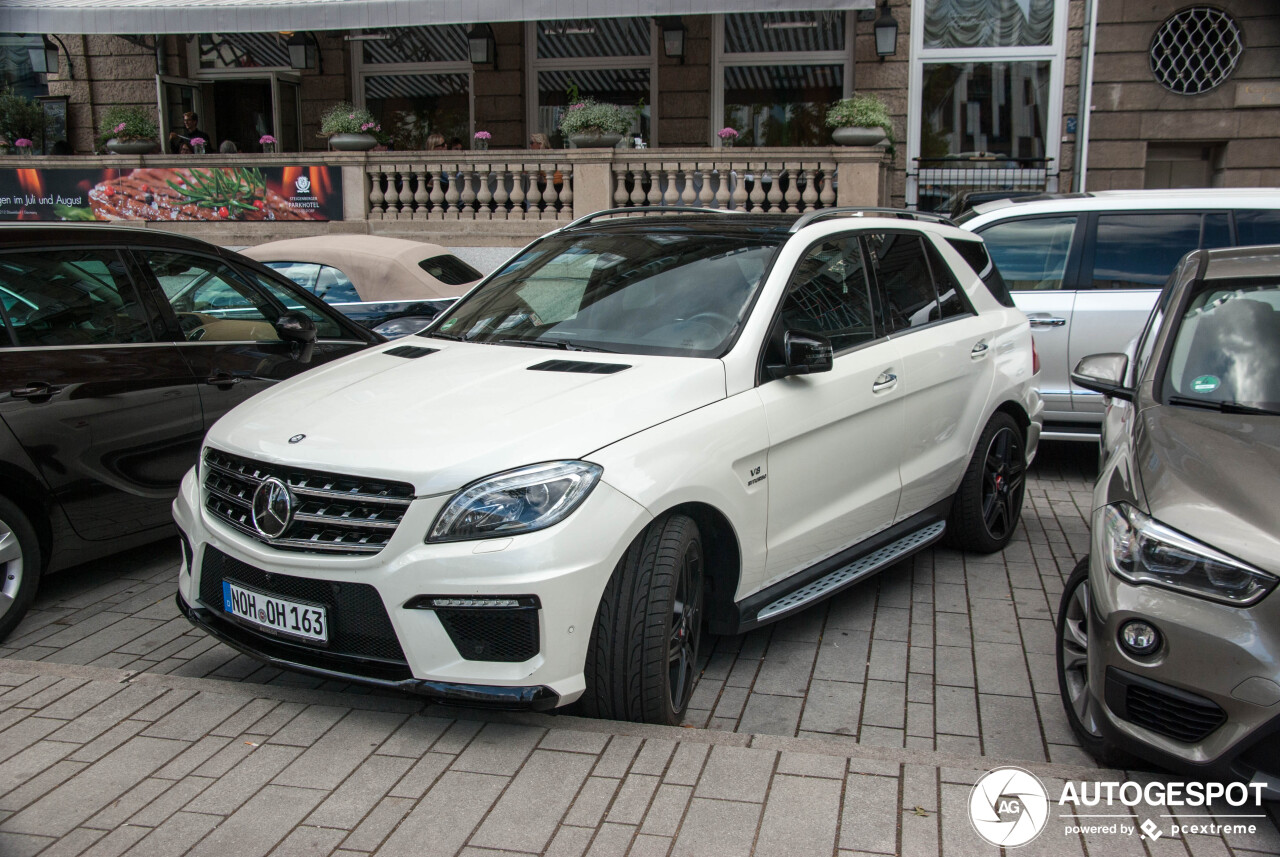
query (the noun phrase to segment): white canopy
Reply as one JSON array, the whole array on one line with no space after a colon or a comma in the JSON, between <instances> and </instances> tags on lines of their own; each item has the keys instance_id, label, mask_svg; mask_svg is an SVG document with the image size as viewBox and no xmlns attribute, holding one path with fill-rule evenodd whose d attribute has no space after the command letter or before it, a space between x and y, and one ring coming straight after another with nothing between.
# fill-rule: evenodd
<instances>
[{"instance_id":1,"label":"white canopy","mask_svg":"<svg viewBox=\"0 0 1280 857\"><path fill-rule=\"evenodd\" d=\"M371 29L442 24L637 16L659 16L737 12L824 11L875 8L875 0L0 0L0 31L23 33L145 34Z\"/></svg>"}]
</instances>

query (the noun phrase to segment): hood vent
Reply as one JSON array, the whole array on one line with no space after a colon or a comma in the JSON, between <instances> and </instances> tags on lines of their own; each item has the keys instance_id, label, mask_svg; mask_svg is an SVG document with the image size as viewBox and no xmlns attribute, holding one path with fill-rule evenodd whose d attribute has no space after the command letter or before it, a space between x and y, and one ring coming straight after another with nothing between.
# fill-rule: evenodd
<instances>
[{"instance_id":1,"label":"hood vent","mask_svg":"<svg viewBox=\"0 0 1280 857\"><path fill-rule=\"evenodd\" d=\"M409 345L402 345L385 351L384 354L409 359L413 359L428 355L439 351L439 349L427 348Z\"/></svg>"},{"instance_id":2,"label":"hood vent","mask_svg":"<svg viewBox=\"0 0 1280 857\"><path fill-rule=\"evenodd\" d=\"M562 359L560 360L551 360L528 367L532 371L540 371L606 375L616 373L631 368L628 364L620 364L588 362Z\"/></svg>"}]
</instances>

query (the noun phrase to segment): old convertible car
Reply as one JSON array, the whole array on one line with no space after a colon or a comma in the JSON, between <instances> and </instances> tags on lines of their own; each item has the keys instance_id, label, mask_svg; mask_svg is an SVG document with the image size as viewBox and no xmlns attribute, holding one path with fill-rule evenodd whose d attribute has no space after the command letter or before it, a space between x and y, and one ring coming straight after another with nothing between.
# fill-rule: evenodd
<instances>
[{"instance_id":1,"label":"old convertible car","mask_svg":"<svg viewBox=\"0 0 1280 857\"><path fill-rule=\"evenodd\" d=\"M0 230L0 490L0 640L16 626L33 599L42 574L173 534L170 506L184 472L197 460L205 430L226 412L277 381L382 340L273 273L244 258L201 241L158 231L96 226L10 224Z\"/></svg>"},{"instance_id":2,"label":"old convertible car","mask_svg":"<svg viewBox=\"0 0 1280 857\"><path fill-rule=\"evenodd\" d=\"M1280 580L1280 508L1275 500L1280 479L1280 246L1194 251L1176 269L1131 352L1085 357L1073 374L1076 383L1110 397L1103 429L1103 463L1094 493L1091 553L1069 577L1061 602L1058 631L1059 680L1067 716L1082 745L1107 766L1122 766L1131 755L1204 778L1265 784L1264 798L1280 800L1280 605L1273 591Z\"/></svg>"},{"instance_id":3,"label":"old convertible car","mask_svg":"<svg viewBox=\"0 0 1280 857\"><path fill-rule=\"evenodd\" d=\"M1026 468L1038 444L1040 410L1030 329L1025 316L997 300L982 277L995 275L979 238L907 213L834 209L793 217L691 211L639 217L625 209L584 217L526 247L424 331L279 386L221 419L207 435L200 465L187 476L173 510L187 545L177 595L180 610L211 634L267 662L320 675L406 689L451 702L549 708L578 700L590 715L673 724L680 722L695 684L701 628L735 633L786 617L939 540L987 553L1005 545L1018 527Z\"/></svg>"}]
</instances>

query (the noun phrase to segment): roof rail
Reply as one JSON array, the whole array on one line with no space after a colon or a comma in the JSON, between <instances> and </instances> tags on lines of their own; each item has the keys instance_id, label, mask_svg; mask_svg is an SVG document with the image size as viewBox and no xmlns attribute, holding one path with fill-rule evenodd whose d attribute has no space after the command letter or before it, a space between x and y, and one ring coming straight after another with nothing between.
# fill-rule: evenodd
<instances>
[{"instance_id":1,"label":"roof rail","mask_svg":"<svg viewBox=\"0 0 1280 857\"><path fill-rule=\"evenodd\" d=\"M817 209L803 215L792 224L789 232L793 233L819 220L829 217L847 217L880 216L911 220L919 220L939 223L943 225L955 226L954 222L946 216L929 212L883 207L834 207Z\"/></svg>"},{"instance_id":2,"label":"roof rail","mask_svg":"<svg viewBox=\"0 0 1280 857\"><path fill-rule=\"evenodd\" d=\"M585 224L597 218L614 215L640 213L655 213L653 212L685 214L722 215L740 215L746 213L739 210L715 209L687 206L633 206L607 209L590 213L572 221L558 231L566 231Z\"/></svg>"}]
</instances>

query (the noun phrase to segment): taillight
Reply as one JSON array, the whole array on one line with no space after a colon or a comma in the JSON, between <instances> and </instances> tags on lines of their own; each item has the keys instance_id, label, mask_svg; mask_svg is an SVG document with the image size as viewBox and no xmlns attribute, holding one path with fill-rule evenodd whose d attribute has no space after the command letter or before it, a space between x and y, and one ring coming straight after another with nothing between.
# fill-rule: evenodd
<instances>
[{"instance_id":1,"label":"taillight","mask_svg":"<svg viewBox=\"0 0 1280 857\"><path fill-rule=\"evenodd\" d=\"M1032 341L1033 369L1033 375L1038 375L1040 368L1040 362L1035 345L1034 335Z\"/></svg>"}]
</instances>

